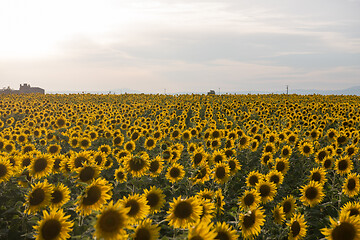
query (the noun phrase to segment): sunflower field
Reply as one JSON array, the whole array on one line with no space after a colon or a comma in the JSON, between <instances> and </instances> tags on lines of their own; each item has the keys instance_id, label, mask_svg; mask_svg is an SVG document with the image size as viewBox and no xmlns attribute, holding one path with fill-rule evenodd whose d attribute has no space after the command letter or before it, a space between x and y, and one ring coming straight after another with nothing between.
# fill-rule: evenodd
<instances>
[{"instance_id":1,"label":"sunflower field","mask_svg":"<svg viewBox=\"0 0 360 240\"><path fill-rule=\"evenodd\" d=\"M284 95L160 95L136 94L108 95L79 94L61 95L2 95L0 97L0 239L135 239L139 240L172 239L208 240L263 239L322 239L343 240L360 239L360 167L359 156L360 122L360 96Z\"/></svg>"}]
</instances>

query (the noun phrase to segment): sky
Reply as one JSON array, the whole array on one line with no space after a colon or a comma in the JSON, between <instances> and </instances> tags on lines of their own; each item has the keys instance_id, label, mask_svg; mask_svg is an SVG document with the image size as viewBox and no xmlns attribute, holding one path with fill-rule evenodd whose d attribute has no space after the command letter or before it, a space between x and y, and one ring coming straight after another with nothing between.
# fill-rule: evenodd
<instances>
[{"instance_id":1,"label":"sky","mask_svg":"<svg viewBox=\"0 0 360 240\"><path fill-rule=\"evenodd\" d=\"M68 0L0 0L0 88L9 86L14 89L18 89L20 84L25 83L44 88L47 92L72 90L79 91L108 91L127 88L147 93L207 92L211 88L223 92L246 91L285 91L287 85L292 89L316 89L329 90L342 89L360 85L360 0L221 0Z\"/></svg>"}]
</instances>

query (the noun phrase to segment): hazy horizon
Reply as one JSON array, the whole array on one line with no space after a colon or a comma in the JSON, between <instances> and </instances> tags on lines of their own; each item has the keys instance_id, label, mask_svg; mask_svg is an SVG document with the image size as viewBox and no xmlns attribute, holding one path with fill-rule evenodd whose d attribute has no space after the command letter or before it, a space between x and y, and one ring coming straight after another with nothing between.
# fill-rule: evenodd
<instances>
[{"instance_id":1,"label":"hazy horizon","mask_svg":"<svg viewBox=\"0 0 360 240\"><path fill-rule=\"evenodd\" d=\"M289 0L267 1L263 0L255 1L177 0L169 1L159 0L107 1L91 0L65 1L25 0L5 0L0 3L0 87L10 87L17 90L22 83L28 83L32 86L44 88L47 92L58 91L106 91L125 88L137 90L146 93L164 93L187 92L205 92L211 89L216 91L220 88L222 92L245 91L285 91L287 85L292 89L340 90L360 85L360 0L335 0L299 1Z\"/></svg>"}]
</instances>

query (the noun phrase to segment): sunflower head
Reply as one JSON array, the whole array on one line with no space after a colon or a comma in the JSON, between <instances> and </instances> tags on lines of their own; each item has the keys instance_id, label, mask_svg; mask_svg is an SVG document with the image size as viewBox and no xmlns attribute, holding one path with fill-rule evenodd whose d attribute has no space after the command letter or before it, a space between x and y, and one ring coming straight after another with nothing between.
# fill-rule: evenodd
<instances>
[{"instance_id":1,"label":"sunflower head","mask_svg":"<svg viewBox=\"0 0 360 240\"><path fill-rule=\"evenodd\" d=\"M169 225L170 225L176 228L188 228L195 225L196 223L199 219L202 212L202 209L199 200L193 197L188 198L186 199L182 199L180 195L177 199L174 198L172 203L170 203L170 208L168 212L167 211L168 215L166 219L169 221Z\"/></svg>"}]
</instances>

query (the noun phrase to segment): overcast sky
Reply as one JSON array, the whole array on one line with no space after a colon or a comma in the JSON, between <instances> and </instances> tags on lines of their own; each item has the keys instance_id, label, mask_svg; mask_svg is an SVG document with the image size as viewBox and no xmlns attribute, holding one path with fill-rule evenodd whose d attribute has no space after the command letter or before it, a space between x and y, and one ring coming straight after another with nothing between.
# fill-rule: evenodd
<instances>
[{"instance_id":1,"label":"overcast sky","mask_svg":"<svg viewBox=\"0 0 360 240\"><path fill-rule=\"evenodd\" d=\"M138 90L147 93L180 92L184 91L195 92L221 89L221 92L240 91L270 91L285 90L285 84L291 89L342 89L360 84L360 0L233 0L225 1L203 0L62 0L0 0L0 87L9 86L17 90L21 82L44 88L48 91L79 90L84 91L102 90L106 91L123 88Z\"/></svg>"}]
</instances>

